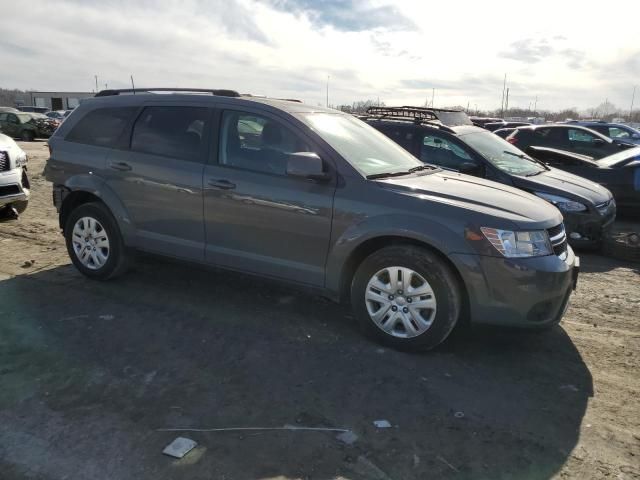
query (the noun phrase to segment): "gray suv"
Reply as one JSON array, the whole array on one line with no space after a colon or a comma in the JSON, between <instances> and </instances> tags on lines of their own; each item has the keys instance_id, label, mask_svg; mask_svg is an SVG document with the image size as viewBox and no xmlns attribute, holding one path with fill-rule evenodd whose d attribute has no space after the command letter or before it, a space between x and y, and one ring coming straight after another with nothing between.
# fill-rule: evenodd
<instances>
[{"instance_id":1,"label":"gray suv","mask_svg":"<svg viewBox=\"0 0 640 480\"><path fill-rule=\"evenodd\" d=\"M51 153L44 174L54 184L53 197L72 262L87 277L106 280L124 272L135 249L282 280L313 289L336 300L350 300L357 319L367 332L391 347L409 350L432 348L442 342L460 320L529 327L551 326L560 321L576 283L579 261L567 243L560 212L544 200L508 186L423 164L381 133L351 115L290 101L253 97L226 90L161 92L150 89L133 91L105 91L82 103L49 140Z\"/></svg>"}]
</instances>

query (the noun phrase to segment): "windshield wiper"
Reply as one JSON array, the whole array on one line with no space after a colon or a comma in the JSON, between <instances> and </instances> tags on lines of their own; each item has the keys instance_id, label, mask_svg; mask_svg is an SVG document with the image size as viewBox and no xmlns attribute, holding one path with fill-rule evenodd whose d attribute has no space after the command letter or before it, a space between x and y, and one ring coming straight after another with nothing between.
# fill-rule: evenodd
<instances>
[{"instance_id":1,"label":"windshield wiper","mask_svg":"<svg viewBox=\"0 0 640 480\"><path fill-rule=\"evenodd\" d=\"M390 172L385 172L381 173L373 174L366 176L367 179L375 179L393 177L398 176L409 175L409 174L424 170L436 170L436 167L428 165L423 164L409 169L404 171Z\"/></svg>"},{"instance_id":2,"label":"windshield wiper","mask_svg":"<svg viewBox=\"0 0 640 480\"><path fill-rule=\"evenodd\" d=\"M513 152L508 151L504 150L503 153L517 157L522 159L527 160L533 163L539 164L541 166L546 170L550 170L550 168L543 162L537 159L530 157L523 153L524 154L517 154Z\"/></svg>"}]
</instances>

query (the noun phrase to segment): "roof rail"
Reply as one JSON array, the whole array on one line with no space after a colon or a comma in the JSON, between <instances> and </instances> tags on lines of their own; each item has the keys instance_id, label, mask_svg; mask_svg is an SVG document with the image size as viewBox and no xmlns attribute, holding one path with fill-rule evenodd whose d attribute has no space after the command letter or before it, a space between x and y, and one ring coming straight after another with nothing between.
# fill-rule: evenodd
<instances>
[{"instance_id":1,"label":"roof rail","mask_svg":"<svg viewBox=\"0 0 640 480\"><path fill-rule=\"evenodd\" d=\"M175 92L198 93L208 93L217 96L236 97L240 97L240 95L237 91L224 89L211 89L189 88L170 88L162 87L160 88L146 88L124 89L112 89L102 90L96 93L95 97L117 96L123 94L149 93L158 92Z\"/></svg>"}]
</instances>

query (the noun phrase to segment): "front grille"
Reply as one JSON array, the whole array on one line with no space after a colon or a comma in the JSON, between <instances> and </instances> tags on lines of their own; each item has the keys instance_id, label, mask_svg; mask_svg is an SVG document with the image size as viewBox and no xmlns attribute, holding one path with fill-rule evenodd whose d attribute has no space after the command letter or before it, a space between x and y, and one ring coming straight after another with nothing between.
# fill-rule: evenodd
<instances>
[{"instance_id":1,"label":"front grille","mask_svg":"<svg viewBox=\"0 0 640 480\"><path fill-rule=\"evenodd\" d=\"M554 253L558 256L562 256L566 254L567 250L567 239L565 229L562 223L558 225L547 230L549 237Z\"/></svg>"},{"instance_id":2,"label":"front grille","mask_svg":"<svg viewBox=\"0 0 640 480\"><path fill-rule=\"evenodd\" d=\"M13 195L17 195L21 193L21 191L18 185L16 184L10 184L12 185L8 185L0 186L0 197L8 196Z\"/></svg>"},{"instance_id":3,"label":"front grille","mask_svg":"<svg viewBox=\"0 0 640 480\"><path fill-rule=\"evenodd\" d=\"M10 169L10 161L8 153L5 151L0 151L0 171L9 171Z\"/></svg>"}]
</instances>

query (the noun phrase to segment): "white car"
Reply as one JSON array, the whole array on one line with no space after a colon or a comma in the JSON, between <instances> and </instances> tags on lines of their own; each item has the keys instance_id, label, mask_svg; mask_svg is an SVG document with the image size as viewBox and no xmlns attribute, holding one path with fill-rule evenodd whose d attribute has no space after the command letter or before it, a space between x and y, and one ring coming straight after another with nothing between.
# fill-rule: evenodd
<instances>
[{"instance_id":1,"label":"white car","mask_svg":"<svg viewBox=\"0 0 640 480\"><path fill-rule=\"evenodd\" d=\"M16 217L27 208L29 196L29 182L27 174L27 155L16 143L12 138L0 133L0 217L7 215Z\"/></svg>"}]
</instances>

